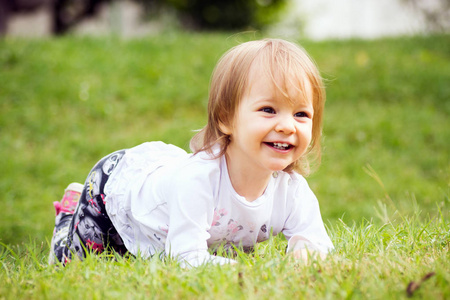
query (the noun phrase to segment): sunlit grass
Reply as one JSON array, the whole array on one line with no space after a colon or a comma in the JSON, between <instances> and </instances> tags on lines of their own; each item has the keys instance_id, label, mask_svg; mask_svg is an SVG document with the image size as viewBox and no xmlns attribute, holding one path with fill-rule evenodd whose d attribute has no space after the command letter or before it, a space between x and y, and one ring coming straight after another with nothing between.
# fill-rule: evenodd
<instances>
[{"instance_id":1,"label":"sunlit grass","mask_svg":"<svg viewBox=\"0 0 450 300\"><path fill-rule=\"evenodd\" d=\"M172 260L128 258L91 255L83 262L75 260L64 268L46 265L47 253L45 245L29 244L2 250L0 254L2 264L0 293L4 298L49 299L102 298L106 297L134 299L152 298L157 299L274 299L309 298L396 299L414 295L420 298L435 299L447 299L450 295L448 287L450 283L449 260L450 223L441 217L430 219L412 215L380 225L367 221L348 223L341 221L328 228L337 249L324 261L311 261L307 264L295 262L284 254L286 241L278 237L258 245L252 254L239 253L236 258L238 264L234 266L218 266L208 265L193 269L182 269Z\"/></svg>"}]
</instances>

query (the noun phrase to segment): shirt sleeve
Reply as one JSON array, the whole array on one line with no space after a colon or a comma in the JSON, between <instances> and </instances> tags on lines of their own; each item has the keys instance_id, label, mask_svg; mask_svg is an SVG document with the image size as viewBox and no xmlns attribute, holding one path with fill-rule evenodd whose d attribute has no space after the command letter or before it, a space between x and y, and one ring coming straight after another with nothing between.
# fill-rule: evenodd
<instances>
[{"instance_id":1,"label":"shirt sleeve","mask_svg":"<svg viewBox=\"0 0 450 300\"><path fill-rule=\"evenodd\" d=\"M166 187L165 197L167 197L170 221L167 239L165 249L166 253L178 260L183 267L195 267L205 263L224 264L233 262L233 260L222 257L210 255L208 251L207 241L210 237L209 231L213 219L214 205L214 188L220 177L217 170L211 170L199 168L189 169L189 176L183 171L177 172Z\"/></svg>"},{"instance_id":2,"label":"shirt sleeve","mask_svg":"<svg viewBox=\"0 0 450 300\"><path fill-rule=\"evenodd\" d=\"M309 187L306 181L303 177L300 177L297 189L293 196L288 199L288 214L283 232L288 241L288 245L287 252L293 251L306 248L310 250L318 251L326 254L334 248L324 226L320 212L319 204L316 197Z\"/></svg>"}]
</instances>

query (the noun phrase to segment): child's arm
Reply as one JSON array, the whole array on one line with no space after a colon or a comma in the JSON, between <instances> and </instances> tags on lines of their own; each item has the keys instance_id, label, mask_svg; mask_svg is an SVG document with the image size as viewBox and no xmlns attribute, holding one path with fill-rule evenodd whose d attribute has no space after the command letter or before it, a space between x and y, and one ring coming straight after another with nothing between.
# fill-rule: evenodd
<instances>
[{"instance_id":1,"label":"child's arm","mask_svg":"<svg viewBox=\"0 0 450 300\"><path fill-rule=\"evenodd\" d=\"M300 177L297 188L292 199L288 215L283 232L288 240L287 252L299 259L307 261L309 257L316 257L325 258L328 252L334 248L332 243L326 231L322 220L318 201L314 194L309 187L305 179Z\"/></svg>"},{"instance_id":2,"label":"child's arm","mask_svg":"<svg viewBox=\"0 0 450 300\"><path fill-rule=\"evenodd\" d=\"M188 175L180 173L175 174L171 182L171 186L166 188L165 198L168 199L168 205L170 217L169 229L166 244L166 253L179 260L182 266L191 267L195 267L206 263L221 264L231 264L235 262L234 260L219 256L209 255L207 241L210 237L209 230L213 221L214 207L214 185L207 181L212 178L216 178L215 174L204 174L206 171L199 168L193 168ZM207 171L214 172L214 170L205 169Z\"/></svg>"}]
</instances>

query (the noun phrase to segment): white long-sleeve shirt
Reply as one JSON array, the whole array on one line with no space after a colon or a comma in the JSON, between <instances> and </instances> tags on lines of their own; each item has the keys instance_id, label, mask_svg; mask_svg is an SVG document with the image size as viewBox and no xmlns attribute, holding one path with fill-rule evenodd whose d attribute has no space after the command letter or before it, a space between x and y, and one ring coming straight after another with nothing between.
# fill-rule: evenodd
<instances>
[{"instance_id":1,"label":"white long-sleeve shirt","mask_svg":"<svg viewBox=\"0 0 450 300\"><path fill-rule=\"evenodd\" d=\"M196 266L209 261L220 264L229 263L229 259L209 254L208 249L220 245L233 245L251 248L255 243L267 240L271 232L275 235L282 232L288 240L288 251L301 248L326 252L334 247L325 230L321 217L317 199L302 176L296 173L276 172L271 179L263 195L251 202L236 193L229 178L225 156L213 159L205 152L192 155L177 147L159 142L151 142L142 144L128 150L111 175L105 187L105 204L107 213L124 242L125 246L132 254L147 257L161 253L175 257L183 264L190 266Z\"/></svg>"}]
</instances>

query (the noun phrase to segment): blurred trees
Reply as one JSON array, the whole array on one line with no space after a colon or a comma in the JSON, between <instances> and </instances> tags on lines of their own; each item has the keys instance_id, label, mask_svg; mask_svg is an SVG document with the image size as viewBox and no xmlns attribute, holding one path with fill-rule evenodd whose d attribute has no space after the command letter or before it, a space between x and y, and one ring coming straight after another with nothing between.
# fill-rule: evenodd
<instances>
[{"instance_id":1,"label":"blurred trees","mask_svg":"<svg viewBox=\"0 0 450 300\"><path fill-rule=\"evenodd\" d=\"M0 0L0 35L5 32L6 32L8 20L10 15L14 14L16 12L23 12L32 11L39 8L43 6L52 6L55 0Z\"/></svg>"},{"instance_id":2,"label":"blurred trees","mask_svg":"<svg viewBox=\"0 0 450 300\"><path fill-rule=\"evenodd\" d=\"M169 11L173 11L183 28L202 30L233 30L249 28L260 29L277 20L289 0L128 0L140 3L147 13L150 13L149 17ZM0 34L6 32L8 18L11 14L41 7L45 5L52 11L53 26L53 33L62 34L85 18L95 15L100 5L106 2L111 2L119 0L0 0Z\"/></svg>"},{"instance_id":3,"label":"blurred trees","mask_svg":"<svg viewBox=\"0 0 450 300\"><path fill-rule=\"evenodd\" d=\"M450 0L401 0L410 5L415 9L423 16L425 24L428 30L432 32L448 32L450 29Z\"/></svg>"},{"instance_id":4,"label":"blurred trees","mask_svg":"<svg viewBox=\"0 0 450 300\"><path fill-rule=\"evenodd\" d=\"M184 25L196 29L221 29L226 30L241 29L250 27L259 29L276 21L287 4L287 0L161 0L166 4L176 9Z\"/></svg>"},{"instance_id":5,"label":"blurred trees","mask_svg":"<svg viewBox=\"0 0 450 300\"><path fill-rule=\"evenodd\" d=\"M54 34L61 34L65 32L70 28L86 17L95 15L97 9L102 2L109 2L109 0L0 0L0 35L6 33L9 18L16 13L32 12L40 8L45 7L51 11L53 27L52 30Z\"/></svg>"},{"instance_id":6,"label":"blurred trees","mask_svg":"<svg viewBox=\"0 0 450 300\"><path fill-rule=\"evenodd\" d=\"M101 3L108 2L112 2L109 0L54 0L53 13L53 32L56 34L63 34L73 26L82 20L87 17L94 16L97 12Z\"/></svg>"}]
</instances>

